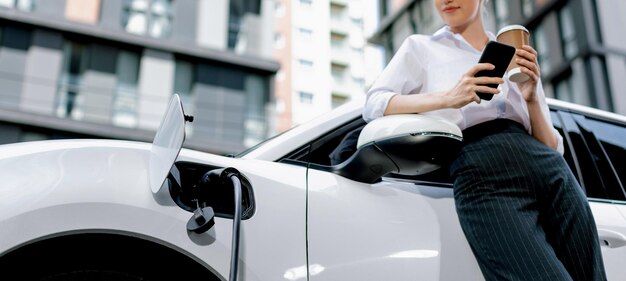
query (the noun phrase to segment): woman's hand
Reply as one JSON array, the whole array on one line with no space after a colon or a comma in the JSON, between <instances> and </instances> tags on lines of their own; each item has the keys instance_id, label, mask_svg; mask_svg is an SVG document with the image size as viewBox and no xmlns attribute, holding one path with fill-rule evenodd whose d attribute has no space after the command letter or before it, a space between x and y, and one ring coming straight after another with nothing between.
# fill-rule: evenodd
<instances>
[{"instance_id":1,"label":"woman's hand","mask_svg":"<svg viewBox=\"0 0 626 281\"><path fill-rule=\"evenodd\" d=\"M537 61L537 51L529 45L523 45L521 49L517 49L516 52L517 57L516 62L521 68L522 72L529 76L528 80L523 82L517 83L522 93L523 97L527 103L533 103L538 101L536 93L537 85L540 75L540 70L539 65Z\"/></svg>"},{"instance_id":2,"label":"woman's hand","mask_svg":"<svg viewBox=\"0 0 626 281\"><path fill-rule=\"evenodd\" d=\"M495 66L488 63L480 63L471 68L469 71L464 74L454 88L444 93L444 96L447 100L448 107L455 108L460 108L472 102L480 103L482 101L477 94L478 92L497 95L500 91L498 89L489 87L487 84L500 84L504 83L504 79L497 77L474 77L477 72L484 70L493 70Z\"/></svg>"}]
</instances>

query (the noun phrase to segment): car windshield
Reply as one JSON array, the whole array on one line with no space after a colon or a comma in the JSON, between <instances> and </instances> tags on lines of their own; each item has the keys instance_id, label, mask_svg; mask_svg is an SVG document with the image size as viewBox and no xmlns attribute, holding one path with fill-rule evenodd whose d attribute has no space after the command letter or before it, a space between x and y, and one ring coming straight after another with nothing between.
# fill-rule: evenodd
<instances>
[{"instance_id":1,"label":"car windshield","mask_svg":"<svg viewBox=\"0 0 626 281\"><path fill-rule=\"evenodd\" d=\"M251 147L246 149L243 151L233 155L234 158L240 158L244 156L262 146L269 141L290 131L299 126L300 125L297 125L292 127L287 130L275 135L268 138Z\"/></svg>"}]
</instances>

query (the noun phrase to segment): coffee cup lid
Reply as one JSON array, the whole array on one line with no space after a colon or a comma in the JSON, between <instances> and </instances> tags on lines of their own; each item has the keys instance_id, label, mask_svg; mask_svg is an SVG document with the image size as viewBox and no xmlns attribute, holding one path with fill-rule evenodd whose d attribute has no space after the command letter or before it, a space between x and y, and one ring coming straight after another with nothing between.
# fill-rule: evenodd
<instances>
[{"instance_id":1,"label":"coffee cup lid","mask_svg":"<svg viewBox=\"0 0 626 281\"><path fill-rule=\"evenodd\" d=\"M511 30L520 29L526 31L528 34L529 32L524 26L520 25L509 25L502 28L498 31L497 36L498 36L503 33Z\"/></svg>"}]
</instances>

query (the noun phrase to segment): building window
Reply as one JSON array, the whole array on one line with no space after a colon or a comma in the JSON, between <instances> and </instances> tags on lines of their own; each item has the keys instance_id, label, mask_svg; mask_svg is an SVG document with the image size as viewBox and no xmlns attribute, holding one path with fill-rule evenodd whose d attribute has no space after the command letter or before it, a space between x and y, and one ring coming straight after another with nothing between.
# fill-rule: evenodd
<instances>
[{"instance_id":1,"label":"building window","mask_svg":"<svg viewBox=\"0 0 626 281\"><path fill-rule=\"evenodd\" d=\"M313 34L313 30L306 28L298 28L298 31L302 36L309 37Z\"/></svg>"},{"instance_id":2,"label":"building window","mask_svg":"<svg viewBox=\"0 0 626 281\"><path fill-rule=\"evenodd\" d=\"M509 24L509 8L508 1L510 0L496 0L495 2L494 0L494 5L496 25L498 29L499 29Z\"/></svg>"},{"instance_id":3,"label":"building window","mask_svg":"<svg viewBox=\"0 0 626 281\"><path fill-rule=\"evenodd\" d=\"M358 47L352 46L351 48L353 52L357 55L363 55L364 53L364 48L362 47Z\"/></svg>"},{"instance_id":4,"label":"building window","mask_svg":"<svg viewBox=\"0 0 626 281\"><path fill-rule=\"evenodd\" d=\"M79 108L78 103L78 99L82 86L81 82L83 74L87 67L87 49L85 45L74 42L68 42L64 48L64 62L63 71L59 87L59 94L57 110L57 115L60 117L68 117L74 119L78 119L82 118L82 109Z\"/></svg>"},{"instance_id":5,"label":"building window","mask_svg":"<svg viewBox=\"0 0 626 281\"><path fill-rule=\"evenodd\" d=\"M569 59L575 57L578 52L578 48L575 27L575 23L570 6L568 5L559 11L559 21L562 45L564 58Z\"/></svg>"},{"instance_id":6,"label":"building window","mask_svg":"<svg viewBox=\"0 0 626 281\"><path fill-rule=\"evenodd\" d=\"M331 47L336 50L343 49L345 44L344 42L346 41L346 37L340 34L332 33L330 37L331 42Z\"/></svg>"},{"instance_id":7,"label":"building window","mask_svg":"<svg viewBox=\"0 0 626 281\"><path fill-rule=\"evenodd\" d=\"M527 18L528 18L532 16L534 11L534 0L522 0L522 8L523 16Z\"/></svg>"},{"instance_id":8,"label":"building window","mask_svg":"<svg viewBox=\"0 0 626 281\"><path fill-rule=\"evenodd\" d=\"M353 76L352 79L354 84L355 83L358 87L363 88L364 88L365 84L365 79L362 77L357 77Z\"/></svg>"},{"instance_id":9,"label":"building window","mask_svg":"<svg viewBox=\"0 0 626 281\"><path fill-rule=\"evenodd\" d=\"M588 106L593 106L592 104L591 97L586 90L589 86L586 81L585 77L586 67L582 59L575 59L570 68L565 71L565 73L561 74L557 81L554 82L555 98L566 101Z\"/></svg>"},{"instance_id":10,"label":"building window","mask_svg":"<svg viewBox=\"0 0 626 281\"><path fill-rule=\"evenodd\" d=\"M172 23L172 0L126 0L124 7L123 25L126 31L133 34L146 35L157 38L163 38L170 35Z\"/></svg>"},{"instance_id":11,"label":"building window","mask_svg":"<svg viewBox=\"0 0 626 281\"><path fill-rule=\"evenodd\" d=\"M138 118L137 119L138 105L138 91L137 87L139 74L140 57L139 53L122 50L118 53L116 67L117 87L113 101L112 116L112 121L115 126L133 128L137 126Z\"/></svg>"},{"instance_id":12,"label":"building window","mask_svg":"<svg viewBox=\"0 0 626 281\"><path fill-rule=\"evenodd\" d=\"M434 7L434 0L423 0L418 3L419 14L420 24L417 28L418 33L426 34L430 34L440 28L443 23L439 18L436 14L436 10Z\"/></svg>"},{"instance_id":13,"label":"building window","mask_svg":"<svg viewBox=\"0 0 626 281\"><path fill-rule=\"evenodd\" d=\"M347 97L333 94L331 98L331 105L333 109L338 107L344 104L348 101L348 99Z\"/></svg>"},{"instance_id":14,"label":"building window","mask_svg":"<svg viewBox=\"0 0 626 281\"><path fill-rule=\"evenodd\" d=\"M0 0L0 7L15 8L19 10L28 11L33 11L34 9L36 0Z\"/></svg>"},{"instance_id":15,"label":"building window","mask_svg":"<svg viewBox=\"0 0 626 281\"><path fill-rule=\"evenodd\" d=\"M540 25L534 30L533 35L538 54L538 61L543 73L546 74L551 71L552 67L550 60L550 50L547 36L542 25Z\"/></svg>"},{"instance_id":16,"label":"building window","mask_svg":"<svg viewBox=\"0 0 626 281\"><path fill-rule=\"evenodd\" d=\"M302 69L307 70L308 70L312 69L313 65L313 61L308 60L304 59L300 59L299 58L298 63Z\"/></svg>"},{"instance_id":17,"label":"building window","mask_svg":"<svg viewBox=\"0 0 626 281\"><path fill-rule=\"evenodd\" d=\"M307 104L313 104L313 99L314 97L313 93L301 91L299 93L298 91L299 99L300 103Z\"/></svg>"},{"instance_id":18,"label":"building window","mask_svg":"<svg viewBox=\"0 0 626 281\"><path fill-rule=\"evenodd\" d=\"M307 7L311 7L312 5L313 0L300 0L299 2L301 6Z\"/></svg>"},{"instance_id":19,"label":"building window","mask_svg":"<svg viewBox=\"0 0 626 281\"><path fill-rule=\"evenodd\" d=\"M230 0L229 8L228 31L227 43L230 50L245 48L249 36L246 32L246 26L247 22L245 20L247 14L260 15L261 11L261 0Z\"/></svg>"},{"instance_id":20,"label":"building window","mask_svg":"<svg viewBox=\"0 0 626 281\"><path fill-rule=\"evenodd\" d=\"M184 60L177 59L175 62L174 85L173 92L179 95L183 104L183 107L185 114L193 116L196 110L195 106L196 102L192 93L192 89L195 78L194 74L195 72L195 65L191 62ZM186 132L189 136L193 135L194 126L192 125L186 127Z\"/></svg>"},{"instance_id":21,"label":"building window","mask_svg":"<svg viewBox=\"0 0 626 281\"><path fill-rule=\"evenodd\" d=\"M351 18L351 22L356 26L360 28L364 27L363 26L363 20L362 18L352 17Z\"/></svg>"},{"instance_id":22,"label":"building window","mask_svg":"<svg viewBox=\"0 0 626 281\"><path fill-rule=\"evenodd\" d=\"M274 47L277 49L283 48L285 45L285 38L282 33L278 32L277 31L274 35Z\"/></svg>"},{"instance_id":23,"label":"building window","mask_svg":"<svg viewBox=\"0 0 626 281\"><path fill-rule=\"evenodd\" d=\"M280 2L281 1L278 1L274 2L274 15L277 17L282 17L285 15L286 11L284 3Z\"/></svg>"},{"instance_id":24,"label":"building window","mask_svg":"<svg viewBox=\"0 0 626 281\"><path fill-rule=\"evenodd\" d=\"M343 84L345 81L345 75L346 71L345 67L333 65L331 67L331 75L333 79L334 83L339 84Z\"/></svg>"}]
</instances>

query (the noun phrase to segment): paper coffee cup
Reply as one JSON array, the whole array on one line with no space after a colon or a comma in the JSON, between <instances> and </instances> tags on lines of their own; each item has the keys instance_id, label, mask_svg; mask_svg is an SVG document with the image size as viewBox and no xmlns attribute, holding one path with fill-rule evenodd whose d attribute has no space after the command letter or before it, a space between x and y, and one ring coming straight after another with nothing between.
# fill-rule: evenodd
<instances>
[{"instance_id":1,"label":"paper coffee cup","mask_svg":"<svg viewBox=\"0 0 626 281\"><path fill-rule=\"evenodd\" d=\"M523 45L529 45L529 32L524 26L520 25L509 25L504 27L498 32L496 37L496 41L513 46L517 49L521 49ZM521 67L514 61L518 58L516 54L511 61L507 69L507 75L510 80L514 82L523 82L529 79L529 76L521 71Z\"/></svg>"}]
</instances>

